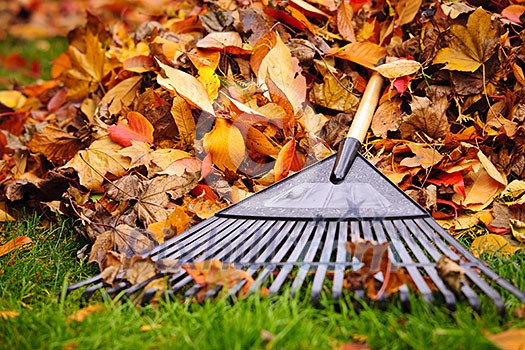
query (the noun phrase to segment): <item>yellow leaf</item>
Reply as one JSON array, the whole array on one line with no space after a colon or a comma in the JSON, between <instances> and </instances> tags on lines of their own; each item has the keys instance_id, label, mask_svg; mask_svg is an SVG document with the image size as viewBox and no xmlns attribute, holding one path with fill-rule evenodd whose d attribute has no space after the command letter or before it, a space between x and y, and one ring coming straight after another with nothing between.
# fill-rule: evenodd
<instances>
[{"instance_id":1,"label":"yellow leaf","mask_svg":"<svg viewBox=\"0 0 525 350\"><path fill-rule=\"evenodd\" d=\"M179 134L185 145L192 146L195 136L196 127L195 120L187 102L181 97L177 93L174 97L171 109L171 114L178 128Z\"/></svg>"},{"instance_id":2,"label":"yellow leaf","mask_svg":"<svg viewBox=\"0 0 525 350\"><path fill-rule=\"evenodd\" d=\"M511 329L498 334L486 335L486 338L495 344L502 350L521 350L525 349L525 330L523 327L518 329Z\"/></svg>"},{"instance_id":3,"label":"yellow leaf","mask_svg":"<svg viewBox=\"0 0 525 350\"><path fill-rule=\"evenodd\" d=\"M149 166L152 159L152 150L149 144L145 142L136 141L131 139L131 146L121 149L118 153L123 156L130 158L130 162L129 167L132 168L142 165Z\"/></svg>"},{"instance_id":4,"label":"yellow leaf","mask_svg":"<svg viewBox=\"0 0 525 350\"><path fill-rule=\"evenodd\" d=\"M517 240L521 242L525 242L525 222L515 219L509 219L509 225L511 229L511 231L513 235Z\"/></svg>"},{"instance_id":5,"label":"yellow leaf","mask_svg":"<svg viewBox=\"0 0 525 350\"><path fill-rule=\"evenodd\" d=\"M190 153L177 149L158 149L151 153L152 162L159 167L163 171L167 169L172 163L178 160L185 158L190 158L192 157Z\"/></svg>"},{"instance_id":6,"label":"yellow leaf","mask_svg":"<svg viewBox=\"0 0 525 350\"><path fill-rule=\"evenodd\" d=\"M15 318L19 316L20 313L15 311L5 310L0 310L0 319L2 319L6 320L11 318Z\"/></svg>"},{"instance_id":7,"label":"yellow leaf","mask_svg":"<svg viewBox=\"0 0 525 350\"><path fill-rule=\"evenodd\" d=\"M457 204L461 204L468 207L468 209L476 211L482 210L492 202L495 196L499 194L503 187L500 183L492 178L484 168L480 168L478 172L467 174L473 181L465 188L466 197L463 199L462 195L456 194L453 197L453 201Z\"/></svg>"},{"instance_id":8,"label":"yellow leaf","mask_svg":"<svg viewBox=\"0 0 525 350\"><path fill-rule=\"evenodd\" d=\"M425 170L435 165L441 161L443 157L440 153L433 148L426 145L412 142L408 142L407 145L415 156L411 158L406 158L401 161L400 165L404 166L413 167L417 167L422 166Z\"/></svg>"},{"instance_id":9,"label":"yellow leaf","mask_svg":"<svg viewBox=\"0 0 525 350\"><path fill-rule=\"evenodd\" d=\"M153 330L162 328L162 324L149 324L145 325L143 325L138 329L142 332L145 332Z\"/></svg>"},{"instance_id":10,"label":"yellow leaf","mask_svg":"<svg viewBox=\"0 0 525 350\"><path fill-rule=\"evenodd\" d=\"M65 164L62 168L66 168L71 167L77 171L81 185L92 191L101 191L102 184L107 173L110 173L116 176L121 176L125 174L130 164L130 160L118 152L123 148L115 143L107 136L93 142L88 149L79 151L69 162Z\"/></svg>"},{"instance_id":11,"label":"yellow leaf","mask_svg":"<svg viewBox=\"0 0 525 350\"><path fill-rule=\"evenodd\" d=\"M459 25L453 25L450 30L453 37L449 46L440 50L436 55L433 62L436 64L442 63L446 64L445 69L463 71L474 72L485 62L492 56L499 40L498 31L493 25L491 18L491 14L480 7L469 16L466 27Z\"/></svg>"},{"instance_id":12,"label":"yellow leaf","mask_svg":"<svg viewBox=\"0 0 525 350\"><path fill-rule=\"evenodd\" d=\"M216 118L214 128L204 136L203 143L205 150L209 153L211 153L213 163L221 170L229 170L235 172L244 158L246 149L243 137L239 129L226 120L221 118Z\"/></svg>"},{"instance_id":13,"label":"yellow leaf","mask_svg":"<svg viewBox=\"0 0 525 350\"><path fill-rule=\"evenodd\" d=\"M214 115L214 110L209 97L203 85L196 78L189 74L164 64L157 59L158 64L164 71L166 78L159 75L157 77L157 82L162 86L170 90L174 90L179 94L190 104L210 114Z\"/></svg>"},{"instance_id":14,"label":"yellow leaf","mask_svg":"<svg viewBox=\"0 0 525 350\"><path fill-rule=\"evenodd\" d=\"M7 107L11 109L16 110L22 107L26 101L27 100L26 98L21 92L13 90L9 90L11 91L0 91L0 103Z\"/></svg>"},{"instance_id":15,"label":"yellow leaf","mask_svg":"<svg viewBox=\"0 0 525 350\"><path fill-rule=\"evenodd\" d=\"M380 59L382 59L386 54L386 49L380 45L370 42L354 42L356 43L351 43L339 49L331 49L325 53L328 55L331 55L336 57L354 62L368 68L374 69L376 65Z\"/></svg>"},{"instance_id":16,"label":"yellow leaf","mask_svg":"<svg viewBox=\"0 0 525 350\"><path fill-rule=\"evenodd\" d=\"M111 114L116 115L120 114L123 106L127 107L134 101L141 80L141 76L134 76L124 80L116 85L106 93L101 100L109 105L108 109Z\"/></svg>"},{"instance_id":17,"label":"yellow leaf","mask_svg":"<svg viewBox=\"0 0 525 350\"><path fill-rule=\"evenodd\" d=\"M306 100L306 79L301 73L301 69L296 58L292 58L290 51L279 36L277 36L275 45L263 59L259 67L257 77L259 86L267 83L267 77L270 77L271 80L285 96L293 108L294 113L301 111Z\"/></svg>"},{"instance_id":18,"label":"yellow leaf","mask_svg":"<svg viewBox=\"0 0 525 350\"><path fill-rule=\"evenodd\" d=\"M1 203L0 208L0 222L15 221L15 220L6 210L4 203Z\"/></svg>"},{"instance_id":19,"label":"yellow leaf","mask_svg":"<svg viewBox=\"0 0 525 350\"><path fill-rule=\"evenodd\" d=\"M507 186L501 194L504 196L510 196L514 198L516 198L520 196L524 193L525 193L525 181L521 180L513 180L512 182L507 185Z\"/></svg>"},{"instance_id":20,"label":"yellow leaf","mask_svg":"<svg viewBox=\"0 0 525 350\"><path fill-rule=\"evenodd\" d=\"M67 317L66 323L76 322L80 322L84 321L87 317L96 312L99 312L105 310L105 306L98 304L94 304L96 305L90 305L86 307L80 309L74 313Z\"/></svg>"},{"instance_id":21,"label":"yellow leaf","mask_svg":"<svg viewBox=\"0 0 525 350\"><path fill-rule=\"evenodd\" d=\"M477 237L472 243L471 248L472 253L476 256L478 256L484 253L492 253L504 255L513 255L517 251L521 250L521 248L511 246L502 236L494 234L488 234L481 236Z\"/></svg>"}]
</instances>

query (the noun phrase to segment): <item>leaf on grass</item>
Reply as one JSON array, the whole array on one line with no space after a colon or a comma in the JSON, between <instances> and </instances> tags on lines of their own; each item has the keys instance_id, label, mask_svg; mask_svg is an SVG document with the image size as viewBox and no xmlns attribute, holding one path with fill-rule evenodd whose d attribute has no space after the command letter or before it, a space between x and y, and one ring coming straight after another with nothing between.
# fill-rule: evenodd
<instances>
[{"instance_id":1,"label":"leaf on grass","mask_svg":"<svg viewBox=\"0 0 525 350\"><path fill-rule=\"evenodd\" d=\"M153 143L153 134L154 130L153 126L141 113L132 111L127 114L125 119L119 119L117 125L112 125L108 127L109 137L115 142L124 147L128 147L132 145L131 140L135 141Z\"/></svg>"},{"instance_id":2,"label":"leaf on grass","mask_svg":"<svg viewBox=\"0 0 525 350\"><path fill-rule=\"evenodd\" d=\"M16 311L6 310L0 310L0 319L4 319L5 320L18 317L20 314L20 313Z\"/></svg>"},{"instance_id":3,"label":"leaf on grass","mask_svg":"<svg viewBox=\"0 0 525 350\"><path fill-rule=\"evenodd\" d=\"M525 222L518 220L514 219L510 219L509 222L512 234L517 240L521 242L525 242Z\"/></svg>"},{"instance_id":4,"label":"leaf on grass","mask_svg":"<svg viewBox=\"0 0 525 350\"><path fill-rule=\"evenodd\" d=\"M499 349L504 350L518 350L525 349L525 328L519 328L515 329L511 329L500 333L488 335L485 336L488 340L494 343Z\"/></svg>"},{"instance_id":5,"label":"leaf on grass","mask_svg":"<svg viewBox=\"0 0 525 350\"><path fill-rule=\"evenodd\" d=\"M513 181L509 183L501 194L503 196L509 196L515 199L519 197L524 193L525 193L525 181L521 180L513 180Z\"/></svg>"},{"instance_id":6,"label":"leaf on grass","mask_svg":"<svg viewBox=\"0 0 525 350\"><path fill-rule=\"evenodd\" d=\"M78 310L74 313L67 317L66 323L78 322L82 322L88 317L94 313L104 311L105 309L104 305L98 304L94 304L96 305L90 305L86 307L82 308Z\"/></svg>"},{"instance_id":7,"label":"leaf on grass","mask_svg":"<svg viewBox=\"0 0 525 350\"><path fill-rule=\"evenodd\" d=\"M465 272L463 268L455 261L444 255L436 262L436 267L439 277L454 291L459 293L461 286L465 279Z\"/></svg>"},{"instance_id":8,"label":"leaf on grass","mask_svg":"<svg viewBox=\"0 0 525 350\"><path fill-rule=\"evenodd\" d=\"M482 254L486 253L491 254L496 254L502 256L507 256L512 255L518 251L522 248L511 246L504 237L494 234L488 234L481 236L477 237L472 243L470 248L473 254L478 257Z\"/></svg>"},{"instance_id":9,"label":"leaf on grass","mask_svg":"<svg viewBox=\"0 0 525 350\"><path fill-rule=\"evenodd\" d=\"M203 85L196 78L189 74L164 64L157 59L157 62L164 72L166 76L165 78L159 74L157 77L157 82L162 86L169 90L174 90L184 98L189 104L206 112L214 116L215 113L209 97Z\"/></svg>"},{"instance_id":10,"label":"leaf on grass","mask_svg":"<svg viewBox=\"0 0 525 350\"><path fill-rule=\"evenodd\" d=\"M351 43L339 49L331 49L325 53L329 55L350 61L371 69L375 68L377 64L386 54L386 48L374 43L366 41L367 42L357 42Z\"/></svg>"},{"instance_id":11,"label":"leaf on grass","mask_svg":"<svg viewBox=\"0 0 525 350\"><path fill-rule=\"evenodd\" d=\"M229 170L235 172L244 158L246 150L243 137L239 129L228 121L222 118L216 118L214 128L204 136L203 145L206 151L211 154L213 163L221 170Z\"/></svg>"},{"instance_id":12,"label":"leaf on grass","mask_svg":"<svg viewBox=\"0 0 525 350\"><path fill-rule=\"evenodd\" d=\"M33 242L28 236L20 236L15 238L0 246L0 257L5 255L13 251Z\"/></svg>"},{"instance_id":13,"label":"leaf on grass","mask_svg":"<svg viewBox=\"0 0 525 350\"><path fill-rule=\"evenodd\" d=\"M121 176L125 174L130 163L129 159L118 153L122 148L108 137L104 137L93 142L88 149L79 151L69 162L65 164L62 168L66 168L71 167L77 171L81 185L92 191L100 191L106 174L110 173L116 176Z\"/></svg>"},{"instance_id":14,"label":"leaf on grass","mask_svg":"<svg viewBox=\"0 0 525 350\"><path fill-rule=\"evenodd\" d=\"M445 69L452 70L471 72L475 71L492 56L499 41L498 31L491 19L491 14L480 7L469 16L466 27L459 25L454 25L449 29L453 37L449 46L438 51L434 59L433 63L438 64L446 64Z\"/></svg>"}]
</instances>

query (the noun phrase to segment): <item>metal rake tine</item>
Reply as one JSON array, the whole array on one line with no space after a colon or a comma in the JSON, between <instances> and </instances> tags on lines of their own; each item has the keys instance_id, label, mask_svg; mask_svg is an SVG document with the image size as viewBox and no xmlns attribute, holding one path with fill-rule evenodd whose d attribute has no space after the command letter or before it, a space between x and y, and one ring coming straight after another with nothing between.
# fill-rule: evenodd
<instances>
[{"instance_id":1,"label":"metal rake tine","mask_svg":"<svg viewBox=\"0 0 525 350\"><path fill-rule=\"evenodd\" d=\"M312 286L311 294L311 298L315 300L319 298L327 271L327 267L326 262L330 262L329 259L330 259L337 229L337 223L329 222L328 225L323 247L320 259L321 264L318 267L315 274Z\"/></svg>"},{"instance_id":2,"label":"metal rake tine","mask_svg":"<svg viewBox=\"0 0 525 350\"><path fill-rule=\"evenodd\" d=\"M96 283L102 282L102 278L100 274L99 274L87 279L68 286L66 291L66 295L70 294L73 291L91 284Z\"/></svg>"},{"instance_id":3,"label":"metal rake tine","mask_svg":"<svg viewBox=\"0 0 525 350\"><path fill-rule=\"evenodd\" d=\"M499 294L485 281L477 274L472 270L468 267L463 267L466 276L478 286L492 301L495 305L497 310L501 315L505 314L505 304L503 300Z\"/></svg>"},{"instance_id":4,"label":"metal rake tine","mask_svg":"<svg viewBox=\"0 0 525 350\"><path fill-rule=\"evenodd\" d=\"M105 287L106 286L108 285L103 282L100 282L84 290L83 295L82 293L82 298L87 302L96 291Z\"/></svg>"},{"instance_id":5,"label":"metal rake tine","mask_svg":"<svg viewBox=\"0 0 525 350\"><path fill-rule=\"evenodd\" d=\"M336 263L341 263L346 262L347 253L346 248L346 242L348 235L348 222L343 221L339 223L339 232L337 243ZM336 264L334 270L332 293L333 299L337 300L341 297L343 286L345 267L339 264Z\"/></svg>"}]
</instances>

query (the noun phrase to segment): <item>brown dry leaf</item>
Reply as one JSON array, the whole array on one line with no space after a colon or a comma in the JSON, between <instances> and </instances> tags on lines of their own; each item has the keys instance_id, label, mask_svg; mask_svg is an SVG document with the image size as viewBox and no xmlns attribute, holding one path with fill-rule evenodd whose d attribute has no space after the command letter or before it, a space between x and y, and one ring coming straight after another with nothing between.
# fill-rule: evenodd
<instances>
[{"instance_id":1,"label":"brown dry leaf","mask_svg":"<svg viewBox=\"0 0 525 350\"><path fill-rule=\"evenodd\" d=\"M441 278L453 291L458 292L460 291L461 286L465 281L465 272L463 268L455 261L444 255L436 262L436 267L438 274Z\"/></svg>"},{"instance_id":2,"label":"brown dry leaf","mask_svg":"<svg viewBox=\"0 0 525 350\"><path fill-rule=\"evenodd\" d=\"M156 266L149 256L145 258L141 256L133 256L129 262L129 266L125 269L123 278L133 285L141 283L154 276L157 274Z\"/></svg>"},{"instance_id":3,"label":"brown dry leaf","mask_svg":"<svg viewBox=\"0 0 525 350\"><path fill-rule=\"evenodd\" d=\"M0 257L1 257L11 252L16 249L18 249L24 246L24 245L31 244L33 241L27 236L20 236L15 238L0 246Z\"/></svg>"},{"instance_id":4,"label":"brown dry leaf","mask_svg":"<svg viewBox=\"0 0 525 350\"><path fill-rule=\"evenodd\" d=\"M20 314L20 313L16 311L4 310L0 310L0 319L6 320L9 319L18 317Z\"/></svg>"},{"instance_id":5,"label":"brown dry leaf","mask_svg":"<svg viewBox=\"0 0 525 350\"><path fill-rule=\"evenodd\" d=\"M174 120L179 132L180 137L186 147L192 146L194 141L196 129L196 123L188 103L181 97L177 94L175 94L172 104L171 110L171 114Z\"/></svg>"},{"instance_id":6,"label":"brown dry leaf","mask_svg":"<svg viewBox=\"0 0 525 350\"><path fill-rule=\"evenodd\" d=\"M294 138L285 144L280 151L277 157L274 167L274 171L275 181L278 181L288 176L290 171L296 172L300 170L304 167L305 161L305 157L296 150L297 142Z\"/></svg>"},{"instance_id":7,"label":"brown dry leaf","mask_svg":"<svg viewBox=\"0 0 525 350\"><path fill-rule=\"evenodd\" d=\"M326 54L353 62L354 62L363 66L371 69L375 68L380 59L382 59L386 54L386 48L379 45L371 42L366 41L364 42L357 42L351 43L339 49L330 49Z\"/></svg>"},{"instance_id":8,"label":"brown dry leaf","mask_svg":"<svg viewBox=\"0 0 525 350\"><path fill-rule=\"evenodd\" d=\"M491 14L480 7L469 16L466 27L459 25L454 25L450 28L450 32L453 36L449 46L438 51L432 63L438 64L442 63L446 64L445 69L470 72L474 72L492 56L500 39L497 28L491 18Z\"/></svg>"},{"instance_id":9,"label":"brown dry leaf","mask_svg":"<svg viewBox=\"0 0 525 350\"><path fill-rule=\"evenodd\" d=\"M116 176L120 176L124 175L129 167L130 162L128 158L123 156L119 152L123 148L115 143L107 136L95 141L85 150L80 151L68 162L61 168L66 168L71 167L77 171L80 180L80 184L92 191L100 191L106 174L110 173Z\"/></svg>"},{"instance_id":10,"label":"brown dry leaf","mask_svg":"<svg viewBox=\"0 0 525 350\"><path fill-rule=\"evenodd\" d=\"M395 97L382 103L376 110L372 121L371 128L374 134L383 138L387 138L388 131L397 131L400 123L402 119L401 116L402 112L400 107L402 102L399 98Z\"/></svg>"},{"instance_id":11,"label":"brown dry leaf","mask_svg":"<svg viewBox=\"0 0 525 350\"><path fill-rule=\"evenodd\" d=\"M140 76L133 76L129 78L124 80L116 85L107 92L102 99L102 103L106 103L109 105L108 110L111 114L116 115L120 114L123 106L129 107L136 97L140 84L142 77Z\"/></svg>"},{"instance_id":12,"label":"brown dry leaf","mask_svg":"<svg viewBox=\"0 0 525 350\"><path fill-rule=\"evenodd\" d=\"M121 149L118 153L123 156L130 158L130 162L129 167L131 169L142 165L149 166L151 161L153 160L152 151L151 147L148 143L131 140L131 146Z\"/></svg>"},{"instance_id":13,"label":"brown dry leaf","mask_svg":"<svg viewBox=\"0 0 525 350\"><path fill-rule=\"evenodd\" d=\"M402 138L407 139L413 139L417 132L422 131L429 136L435 139L437 139L445 137L449 130L449 124L446 114L449 104L445 97L441 98L435 101L431 101L428 97L413 96L411 104L412 113L408 115L404 113L399 128Z\"/></svg>"},{"instance_id":14,"label":"brown dry leaf","mask_svg":"<svg viewBox=\"0 0 525 350\"><path fill-rule=\"evenodd\" d=\"M422 0L401 0L396 3L395 10L396 15L395 24L398 26L402 26L411 23L418 12L421 6Z\"/></svg>"},{"instance_id":15,"label":"brown dry leaf","mask_svg":"<svg viewBox=\"0 0 525 350\"><path fill-rule=\"evenodd\" d=\"M104 311L106 309L104 305L98 304L93 304L95 305L90 305L86 307L82 308L78 310L74 313L67 317L66 323L78 322L82 322L93 313Z\"/></svg>"},{"instance_id":16,"label":"brown dry leaf","mask_svg":"<svg viewBox=\"0 0 525 350\"><path fill-rule=\"evenodd\" d=\"M400 163L400 165L410 167L417 167L421 166L425 169L432 167L439 163L444 157L434 148L424 144L409 142L405 143L410 149L415 156L411 158L404 158Z\"/></svg>"},{"instance_id":17,"label":"brown dry leaf","mask_svg":"<svg viewBox=\"0 0 525 350\"><path fill-rule=\"evenodd\" d=\"M214 127L209 133L204 136L203 140L203 144L206 151L211 154L213 163L221 170L229 170L235 172L244 158L246 149L243 137L238 128L225 119L220 118L216 118Z\"/></svg>"},{"instance_id":18,"label":"brown dry leaf","mask_svg":"<svg viewBox=\"0 0 525 350\"><path fill-rule=\"evenodd\" d=\"M223 286L222 291L226 292L237 283L242 280L244 280L243 294L245 294L254 282L253 277L243 270L237 269L231 264L223 265L221 261L214 259L194 263L182 265L182 268L192 277L196 284L198 284L202 287L197 294L196 297L199 302L204 300L206 292L218 286Z\"/></svg>"},{"instance_id":19,"label":"brown dry leaf","mask_svg":"<svg viewBox=\"0 0 525 350\"><path fill-rule=\"evenodd\" d=\"M525 242L525 222L518 220L514 219L510 219L509 222L512 234L517 240L521 242Z\"/></svg>"},{"instance_id":20,"label":"brown dry leaf","mask_svg":"<svg viewBox=\"0 0 525 350\"><path fill-rule=\"evenodd\" d=\"M47 125L46 127L34 134L28 144L28 146L32 152L44 154L51 162L58 162L70 160L83 146L81 140L57 127L52 125Z\"/></svg>"},{"instance_id":21,"label":"brown dry leaf","mask_svg":"<svg viewBox=\"0 0 525 350\"><path fill-rule=\"evenodd\" d=\"M157 62L164 72L166 76L165 78L159 74L157 77L157 82L162 86L169 90L174 90L190 104L195 107L214 116L215 113L209 97L205 88L200 81L191 75L180 70L176 69L164 64L157 59Z\"/></svg>"},{"instance_id":22,"label":"brown dry leaf","mask_svg":"<svg viewBox=\"0 0 525 350\"><path fill-rule=\"evenodd\" d=\"M502 185L505 186L508 184L506 178L502 173L498 171L491 161L484 155L482 151L479 151L477 155L481 163L491 178L495 180Z\"/></svg>"},{"instance_id":23,"label":"brown dry leaf","mask_svg":"<svg viewBox=\"0 0 525 350\"><path fill-rule=\"evenodd\" d=\"M422 69L422 65L418 61L405 59L400 59L392 62L386 63L379 66L374 69L384 77L390 79L394 79L414 74Z\"/></svg>"},{"instance_id":24,"label":"brown dry leaf","mask_svg":"<svg viewBox=\"0 0 525 350\"><path fill-rule=\"evenodd\" d=\"M211 217L221 210L225 208L226 204L219 202L215 200L211 200L203 197L199 197L194 199L188 204L188 208L196 214L200 218L205 220Z\"/></svg>"},{"instance_id":25,"label":"brown dry leaf","mask_svg":"<svg viewBox=\"0 0 525 350\"><path fill-rule=\"evenodd\" d=\"M352 6L344 0L338 8L336 17L337 21L337 27L339 32L344 39L351 42L355 42L356 38L354 29L352 21L354 13Z\"/></svg>"},{"instance_id":26,"label":"brown dry leaf","mask_svg":"<svg viewBox=\"0 0 525 350\"><path fill-rule=\"evenodd\" d=\"M301 74L302 70L297 59L292 56L289 49L284 43L279 36L277 36L275 45L268 53L261 62L257 73L258 85L268 84L267 76L271 80L284 95L291 105L295 114L299 113L303 108L306 101L306 78Z\"/></svg>"},{"instance_id":27,"label":"brown dry leaf","mask_svg":"<svg viewBox=\"0 0 525 350\"><path fill-rule=\"evenodd\" d=\"M490 341L497 345L496 346L502 350L520 350L525 349L525 328L520 328L516 329L511 329L497 334L487 335L484 336Z\"/></svg>"},{"instance_id":28,"label":"brown dry leaf","mask_svg":"<svg viewBox=\"0 0 525 350\"><path fill-rule=\"evenodd\" d=\"M167 169L170 165L179 160L192 157L191 153L178 149L168 148L163 149L158 149L152 152L151 155L152 159L152 163L160 169L159 172Z\"/></svg>"},{"instance_id":29,"label":"brown dry leaf","mask_svg":"<svg viewBox=\"0 0 525 350\"><path fill-rule=\"evenodd\" d=\"M472 243L470 248L473 254L477 257L484 253L492 254L496 254L500 255L504 257L508 255L512 255L516 252L521 250L521 248L512 246L507 242L505 238L499 235L493 234L488 234L481 236L477 237Z\"/></svg>"},{"instance_id":30,"label":"brown dry leaf","mask_svg":"<svg viewBox=\"0 0 525 350\"><path fill-rule=\"evenodd\" d=\"M261 155L269 156L276 159L281 148L274 142L264 133L260 131L254 127L250 127L247 132L246 137L246 145L249 151L254 151Z\"/></svg>"}]
</instances>

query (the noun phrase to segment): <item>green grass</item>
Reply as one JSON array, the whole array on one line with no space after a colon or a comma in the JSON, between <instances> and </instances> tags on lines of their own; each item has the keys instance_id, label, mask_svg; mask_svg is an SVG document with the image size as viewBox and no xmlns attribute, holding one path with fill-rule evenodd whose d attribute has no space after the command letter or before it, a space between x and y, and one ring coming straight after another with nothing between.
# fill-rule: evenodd
<instances>
[{"instance_id":1,"label":"green grass","mask_svg":"<svg viewBox=\"0 0 525 350\"><path fill-rule=\"evenodd\" d=\"M52 38L44 40L28 41L10 37L0 41L0 57L4 57L11 53L16 53L20 55L30 62L37 61L39 62L41 74L41 79L45 80L49 79L51 67L53 59L65 51L67 44L67 39L62 37ZM8 70L0 63L0 90L11 89L16 83L26 85L34 82L35 78L29 75L29 67L18 70Z\"/></svg>"},{"instance_id":2,"label":"green grass","mask_svg":"<svg viewBox=\"0 0 525 350\"><path fill-rule=\"evenodd\" d=\"M495 348L483 337L482 332L496 333L511 327L525 327L525 322L508 315L501 319L485 301L483 315L477 315L463 302L454 313L414 298L411 313L404 313L395 301L384 310L364 305L357 309L346 301L336 303L328 298L322 300L320 305L313 305L309 300L282 295L276 298L253 296L232 304L226 300L209 301L201 304L173 301L153 306L139 307L130 303L102 300L99 293L94 301L104 304L105 310L92 314L82 322L66 323L67 317L81 307L80 291L65 298L64 288L69 283L79 281L96 273L96 268L76 259L76 252L85 242L75 234L70 222L61 222L42 228L37 217L30 216L22 220L4 225L0 233L0 241L4 242L19 235L29 235L34 242L30 249L15 251L0 258L0 309L20 312L18 317L0 321L0 349L62 349L69 346L78 349L127 349L131 348L156 349L235 349L258 348L291 349L327 349L352 341L353 337L365 336L367 344L375 348L388 349L491 349ZM525 285L524 257L522 253L508 260L491 257L491 267L523 289ZM263 329L270 332L274 338L268 343L260 334ZM144 325L159 326L148 331L139 330ZM509 305L517 305L515 298L507 297Z\"/></svg>"}]
</instances>

